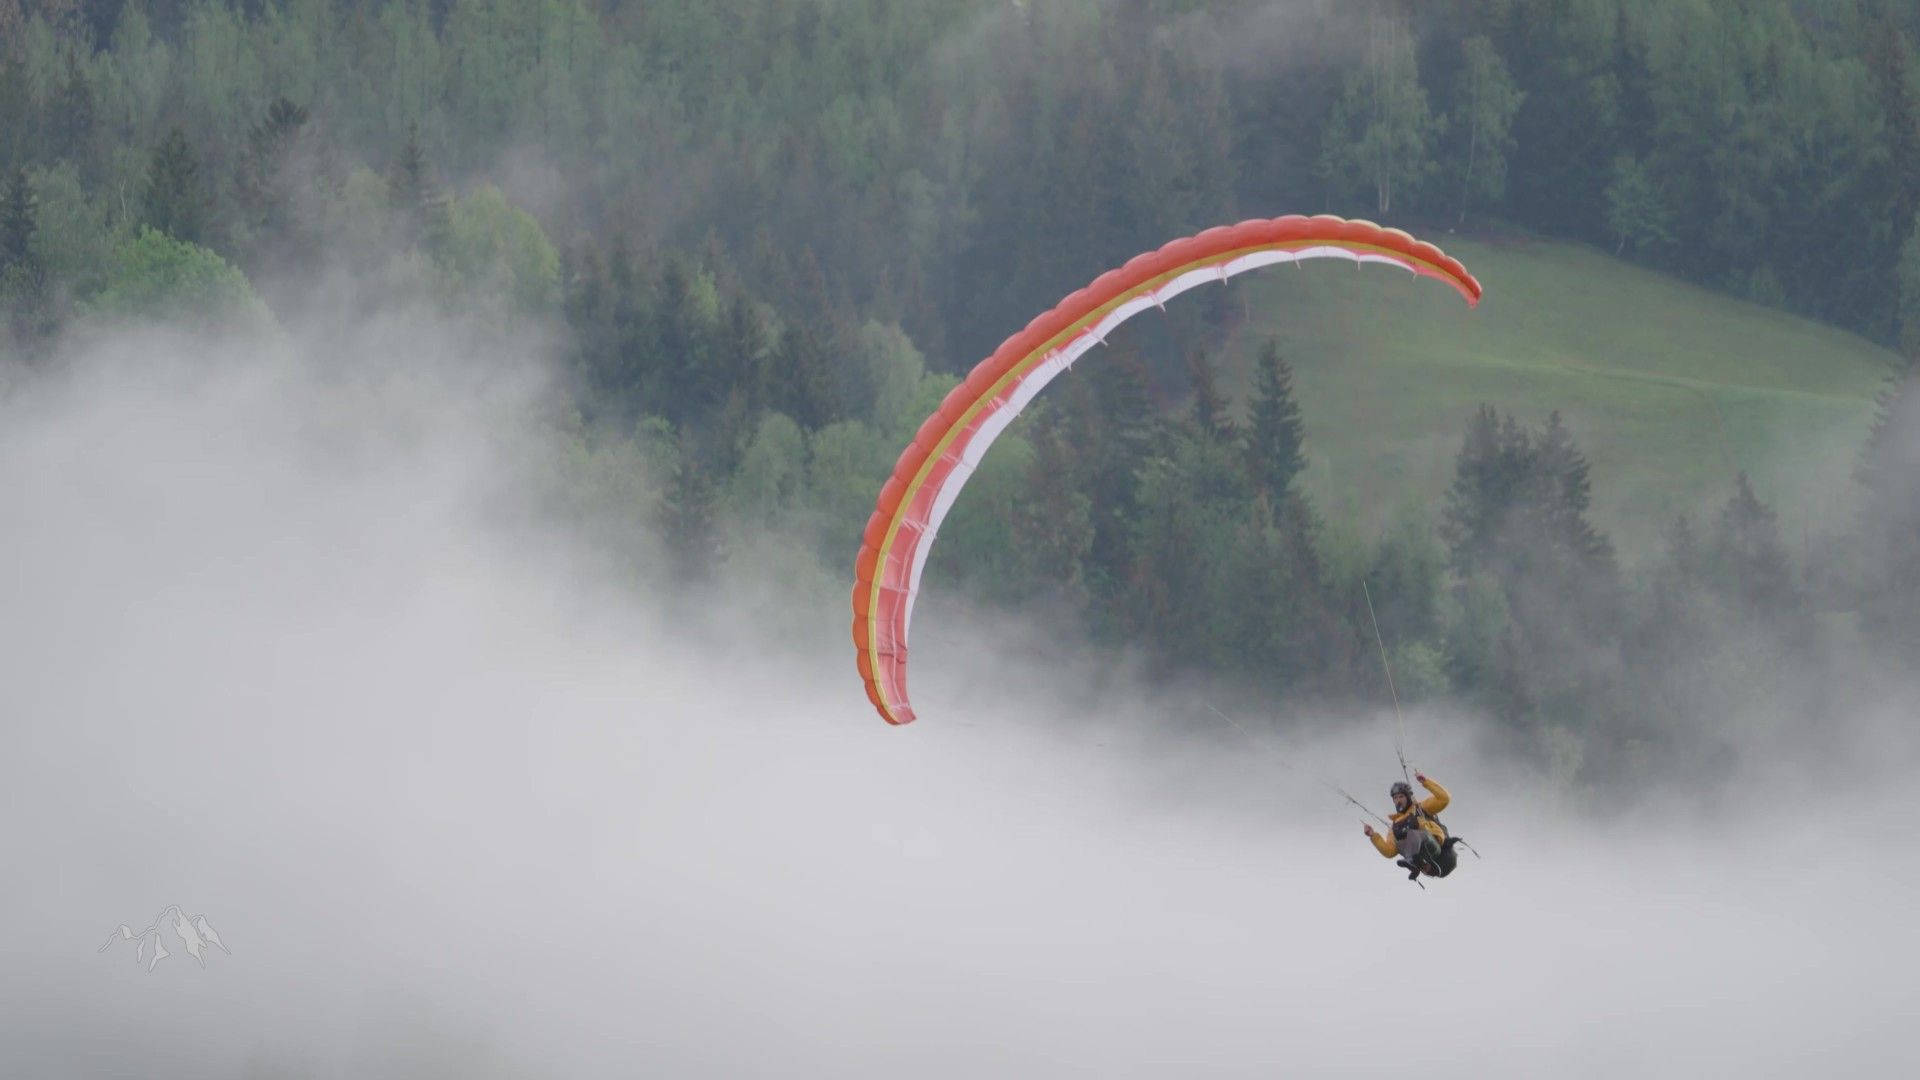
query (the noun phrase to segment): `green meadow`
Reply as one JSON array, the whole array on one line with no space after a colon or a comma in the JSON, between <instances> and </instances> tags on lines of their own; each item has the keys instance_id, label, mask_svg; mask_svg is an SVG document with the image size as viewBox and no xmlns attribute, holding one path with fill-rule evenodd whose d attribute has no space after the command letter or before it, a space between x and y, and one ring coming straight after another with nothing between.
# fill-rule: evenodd
<instances>
[{"instance_id":1,"label":"green meadow","mask_svg":"<svg viewBox=\"0 0 1920 1080\"><path fill-rule=\"evenodd\" d=\"M1273 336L1296 369L1296 391L1307 421L1309 489L1331 520L1373 528L1408 508L1436 502L1445 492L1467 418L1483 402L1536 424L1557 408L1591 460L1595 517L1632 559L1681 512L1699 519L1723 502L1744 470L1796 541L1843 519L1851 507L1850 469L1893 354L1862 338L1687 284L1581 246L1533 240L1472 240L1430 235L1481 279L1486 298L1470 310L1451 289L1388 267L1326 261L1272 268L1237 280L1244 320L1233 331L1221 374L1223 389L1243 399L1259 345Z\"/></svg>"}]
</instances>

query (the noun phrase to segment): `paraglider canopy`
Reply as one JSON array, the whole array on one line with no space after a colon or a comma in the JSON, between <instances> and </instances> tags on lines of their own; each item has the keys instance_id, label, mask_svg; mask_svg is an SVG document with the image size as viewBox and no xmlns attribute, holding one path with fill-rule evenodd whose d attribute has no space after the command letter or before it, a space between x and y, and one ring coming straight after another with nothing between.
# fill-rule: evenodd
<instances>
[{"instance_id":1,"label":"paraglider canopy","mask_svg":"<svg viewBox=\"0 0 1920 1080\"><path fill-rule=\"evenodd\" d=\"M1458 261L1403 232L1369 223L1328 216L1290 216L1218 227L1139 256L1069 296L1005 342L976 367L921 426L880 493L856 562L852 634L868 698L887 722L900 726L916 718L907 693L908 632L922 571L942 519L997 436L1050 381L1134 314L1164 303L1196 286L1264 266L1323 258L1392 265L1450 284L1473 306L1482 288Z\"/></svg>"}]
</instances>

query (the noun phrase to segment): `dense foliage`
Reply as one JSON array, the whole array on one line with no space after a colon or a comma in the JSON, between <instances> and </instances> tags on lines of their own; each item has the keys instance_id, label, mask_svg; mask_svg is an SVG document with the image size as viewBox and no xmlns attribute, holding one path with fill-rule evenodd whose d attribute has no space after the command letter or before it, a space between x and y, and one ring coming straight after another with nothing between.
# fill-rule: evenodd
<instances>
[{"instance_id":1,"label":"dense foliage","mask_svg":"<svg viewBox=\"0 0 1920 1080\"><path fill-rule=\"evenodd\" d=\"M1166 0L746 0L730 4L559 0L0 0L0 326L15 356L38 357L71 325L107 318L285 314L341 266L368 304L405 296L489 318L529 316L563 328L579 414L575 480L662 522L682 578L714 573L764 526L812 538L833 566L848 560L877 485L907 434L963 369L1048 302L1137 250L1217 222L1301 208L1574 238L1735 293L1920 351L1920 13L1887 0L1356 0L1350 3ZM1401 682L1414 696L1468 696L1551 752L1584 745L1590 764L1623 762L1659 746L1666 718L1705 707L1703 686L1749 702L1807 693L1780 674L1824 649L1819 611L1857 612L1869 642L1920 663L1920 418L1913 375L1891 381L1859 474L1870 508L1845 552L1819 568L1796 568L1744 480L1704 533L1678 522L1667 558L1635 580L1590 520L1586 461L1558 416L1536 430L1488 411L1471 421L1445 506L1367 541L1320 517L1296 481L1307 459L1286 357L1269 346L1244 409L1216 391L1207 351L1218 300L1197 300L1063 383L991 456L937 550L938 578L1004 601L1055 606L1102 640L1140 645L1166 665L1235 675L1276 694L1367 698L1382 690L1361 583L1369 582ZM655 465L657 487L622 478L639 461Z\"/></svg>"}]
</instances>

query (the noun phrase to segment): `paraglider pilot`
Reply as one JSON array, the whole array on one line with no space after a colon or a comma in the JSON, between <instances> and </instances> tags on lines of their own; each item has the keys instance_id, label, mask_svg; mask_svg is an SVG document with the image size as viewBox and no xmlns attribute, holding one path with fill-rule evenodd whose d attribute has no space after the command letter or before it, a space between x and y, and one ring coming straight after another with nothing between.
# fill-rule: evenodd
<instances>
[{"instance_id":1,"label":"paraglider pilot","mask_svg":"<svg viewBox=\"0 0 1920 1080\"><path fill-rule=\"evenodd\" d=\"M1393 858L1414 877L1423 872L1436 877L1446 877L1457 866L1457 858L1453 850L1454 842L1436 815L1450 804L1450 795L1442 785L1419 773L1414 776L1428 792L1428 798L1415 802L1410 785L1403 781L1393 783L1390 792L1395 807L1391 816L1391 836L1376 831L1372 825L1364 825L1365 834L1384 858Z\"/></svg>"}]
</instances>

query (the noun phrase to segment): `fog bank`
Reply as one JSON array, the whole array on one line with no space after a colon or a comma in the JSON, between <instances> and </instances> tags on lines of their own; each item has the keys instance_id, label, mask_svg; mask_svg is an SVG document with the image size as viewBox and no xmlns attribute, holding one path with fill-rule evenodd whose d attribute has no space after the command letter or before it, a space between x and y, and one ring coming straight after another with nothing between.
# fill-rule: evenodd
<instances>
[{"instance_id":1,"label":"fog bank","mask_svg":"<svg viewBox=\"0 0 1920 1080\"><path fill-rule=\"evenodd\" d=\"M187 343L145 333L90 343L57 370L19 377L0 399L0 562L0 856L9 870L0 997L0 1075L353 1076L1382 1075L1866 1075L1890 1067L1913 1005L1915 846L1885 814L1903 800L1913 741L1870 742L1813 772L1762 754L1714 813L1662 797L1595 804L1485 757L1470 717L1409 716L1413 759L1455 792L1448 822L1486 856L1422 892L1365 845L1357 814L1312 781L1330 777L1379 807L1396 772L1386 717L1351 718L1339 737L1269 741L1288 768L1223 727L1174 735L1201 702L1097 677L1092 665L1027 660L996 631L945 623L915 671L924 721L886 729L861 697L839 592L775 613L752 565L695 609L604 576L602 554L540 515L546 381L535 351L475 355L470 341L439 330L381 323L327 343ZM207 916L229 948L198 964L180 948L150 972L107 933L174 905ZM1911 712L1880 704L1861 729L1911 727Z\"/></svg>"}]
</instances>

